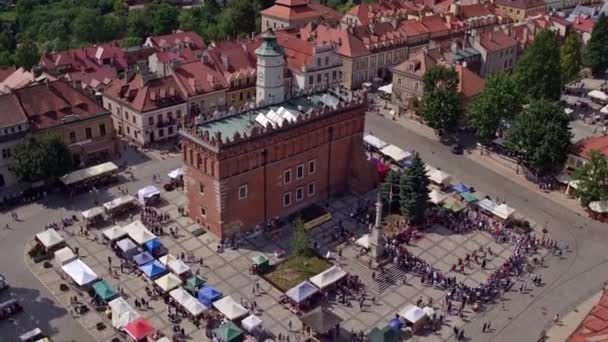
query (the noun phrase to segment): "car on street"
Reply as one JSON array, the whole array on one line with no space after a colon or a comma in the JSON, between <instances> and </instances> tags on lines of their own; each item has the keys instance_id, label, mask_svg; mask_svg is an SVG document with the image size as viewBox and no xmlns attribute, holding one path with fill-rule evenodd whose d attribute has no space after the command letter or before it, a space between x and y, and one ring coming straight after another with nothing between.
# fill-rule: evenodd
<instances>
[{"instance_id":1,"label":"car on street","mask_svg":"<svg viewBox=\"0 0 608 342\"><path fill-rule=\"evenodd\" d=\"M463 154L463 148L460 144L456 143L453 143L450 148L451 153L456 154Z\"/></svg>"}]
</instances>

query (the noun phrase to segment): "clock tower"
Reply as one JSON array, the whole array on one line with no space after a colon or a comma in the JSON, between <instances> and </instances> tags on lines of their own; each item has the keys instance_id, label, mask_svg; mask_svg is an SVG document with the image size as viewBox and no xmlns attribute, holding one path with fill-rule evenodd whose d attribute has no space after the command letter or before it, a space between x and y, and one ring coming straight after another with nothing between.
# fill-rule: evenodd
<instances>
[{"instance_id":1,"label":"clock tower","mask_svg":"<svg viewBox=\"0 0 608 342\"><path fill-rule=\"evenodd\" d=\"M272 29L268 29L262 36L264 41L259 48L255 50L257 61L256 105L260 107L284 102L284 54L282 48L278 45L276 36Z\"/></svg>"}]
</instances>

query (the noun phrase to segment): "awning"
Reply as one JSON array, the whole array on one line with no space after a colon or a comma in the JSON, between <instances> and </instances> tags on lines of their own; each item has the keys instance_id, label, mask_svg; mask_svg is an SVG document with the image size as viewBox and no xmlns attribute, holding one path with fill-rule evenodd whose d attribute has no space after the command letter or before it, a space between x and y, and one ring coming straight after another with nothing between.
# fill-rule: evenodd
<instances>
[{"instance_id":1,"label":"awning","mask_svg":"<svg viewBox=\"0 0 608 342\"><path fill-rule=\"evenodd\" d=\"M461 182L451 187L458 193L470 192L470 188Z\"/></svg>"},{"instance_id":2,"label":"awning","mask_svg":"<svg viewBox=\"0 0 608 342\"><path fill-rule=\"evenodd\" d=\"M589 209L597 213L607 213L608 211L608 201L594 201L589 204Z\"/></svg>"},{"instance_id":3,"label":"awning","mask_svg":"<svg viewBox=\"0 0 608 342\"><path fill-rule=\"evenodd\" d=\"M124 206L126 205L130 205L134 203L136 199L132 196L130 195L126 195L112 200L103 204L104 209L109 212Z\"/></svg>"},{"instance_id":4,"label":"awning","mask_svg":"<svg viewBox=\"0 0 608 342\"><path fill-rule=\"evenodd\" d=\"M377 327L373 328L368 335L368 342L398 342L401 334L400 330L395 329L390 326L386 326L381 329Z\"/></svg>"},{"instance_id":5,"label":"awning","mask_svg":"<svg viewBox=\"0 0 608 342\"><path fill-rule=\"evenodd\" d=\"M383 92L387 94L392 94L392 83L387 85L379 87L378 90L379 91Z\"/></svg>"},{"instance_id":6,"label":"awning","mask_svg":"<svg viewBox=\"0 0 608 342\"><path fill-rule=\"evenodd\" d=\"M359 246L368 249L370 248L370 236L369 234L365 234L358 239L357 239L355 243Z\"/></svg>"},{"instance_id":7,"label":"awning","mask_svg":"<svg viewBox=\"0 0 608 342\"><path fill-rule=\"evenodd\" d=\"M213 302L213 306L219 311L227 318L230 320L234 320L243 317L248 314L248 310L234 300L231 296L228 296Z\"/></svg>"},{"instance_id":8,"label":"awning","mask_svg":"<svg viewBox=\"0 0 608 342\"><path fill-rule=\"evenodd\" d=\"M421 320L426 318L426 316L424 312L418 307L414 305L409 305L399 312L399 316L403 317L404 319L413 324L414 324Z\"/></svg>"},{"instance_id":9,"label":"awning","mask_svg":"<svg viewBox=\"0 0 608 342\"><path fill-rule=\"evenodd\" d=\"M464 192L459 194L463 199L465 202L470 203L477 201L478 199L473 193L469 192Z\"/></svg>"},{"instance_id":10,"label":"awning","mask_svg":"<svg viewBox=\"0 0 608 342\"><path fill-rule=\"evenodd\" d=\"M153 334L154 334L155 330L153 326L146 320L142 318L138 318L125 326L124 329L130 337L137 341L141 340Z\"/></svg>"},{"instance_id":11,"label":"awning","mask_svg":"<svg viewBox=\"0 0 608 342\"><path fill-rule=\"evenodd\" d=\"M498 205L496 203L491 200L487 198L485 198L476 203L480 208L489 212L493 212L494 208Z\"/></svg>"},{"instance_id":12,"label":"awning","mask_svg":"<svg viewBox=\"0 0 608 342\"><path fill-rule=\"evenodd\" d=\"M155 280L155 284L161 288L164 292L167 292L172 290L178 287L182 284L182 280L179 277L172 273L167 273L167 274Z\"/></svg>"},{"instance_id":13,"label":"awning","mask_svg":"<svg viewBox=\"0 0 608 342\"><path fill-rule=\"evenodd\" d=\"M239 342L243 341L244 335L242 330L232 322L226 322L217 328L212 331L217 336L220 341L225 342Z\"/></svg>"},{"instance_id":14,"label":"awning","mask_svg":"<svg viewBox=\"0 0 608 342\"><path fill-rule=\"evenodd\" d=\"M387 146L388 144L382 140L375 136L370 134L368 134L363 137L364 142L373 147L379 150Z\"/></svg>"},{"instance_id":15,"label":"awning","mask_svg":"<svg viewBox=\"0 0 608 342\"><path fill-rule=\"evenodd\" d=\"M261 326L263 322L258 316L252 314L247 317L241 321L241 324L245 330L251 332L255 329Z\"/></svg>"},{"instance_id":16,"label":"awning","mask_svg":"<svg viewBox=\"0 0 608 342\"><path fill-rule=\"evenodd\" d=\"M147 252L143 252L139 254L138 254L133 257L133 259L139 267L140 266L146 264L153 261L154 259L151 254Z\"/></svg>"},{"instance_id":17,"label":"awning","mask_svg":"<svg viewBox=\"0 0 608 342\"><path fill-rule=\"evenodd\" d=\"M268 263L269 263L269 259L265 255L259 254L252 257L252 259L253 263L257 265L262 265Z\"/></svg>"},{"instance_id":18,"label":"awning","mask_svg":"<svg viewBox=\"0 0 608 342\"><path fill-rule=\"evenodd\" d=\"M134 321L140 318L140 316L138 312L131 308L126 311L120 313L116 313L116 315L113 310L112 313L112 324L115 328L120 329L122 329L129 324Z\"/></svg>"},{"instance_id":19,"label":"awning","mask_svg":"<svg viewBox=\"0 0 608 342\"><path fill-rule=\"evenodd\" d=\"M446 209L450 210L454 212L458 212L464 209L465 205L456 199L450 196L448 196L443 202L442 206Z\"/></svg>"},{"instance_id":20,"label":"awning","mask_svg":"<svg viewBox=\"0 0 608 342\"><path fill-rule=\"evenodd\" d=\"M185 288L187 290L191 293L194 294L198 293L198 291L206 282L203 278L197 275L190 278L186 281Z\"/></svg>"},{"instance_id":21,"label":"awning","mask_svg":"<svg viewBox=\"0 0 608 342\"><path fill-rule=\"evenodd\" d=\"M183 261L179 259L171 261L167 264L168 268L175 273L175 274L180 275L187 273L190 271L190 267L183 262Z\"/></svg>"},{"instance_id":22,"label":"awning","mask_svg":"<svg viewBox=\"0 0 608 342\"><path fill-rule=\"evenodd\" d=\"M169 177L173 179L176 179L183 176L184 173L183 168L179 168L172 171L168 174Z\"/></svg>"},{"instance_id":23,"label":"awning","mask_svg":"<svg viewBox=\"0 0 608 342\"><path fill-rule=\"evenodd\" d=\"M160 263L164 265L164 266L168 266L168 264L172 261L177 260L179 259L171 254L166 254L158 259Z\"/></svg>"},{"instance_id":24,"label":"awning","mask_svg":"<svg viewBox=\"0 0 608 342\"><path fill-rule=\"evenodd\" d=\"M428 318L433 316L435 312L434 308L427 306L425 306L422 310Z\"/></svg>"},{"instance_id":25,"label":"awning","mask_svg":"<svg viewBox=\"0 0 608 342\"><path fill-rule=\"evenodd\" d=\"M608 105L607 105L603 107L600 111L602 114L608 114Z\"/></svg>"},{"instance_id":26,"label":"awning","mask_svg":"<svg viewBox=\"0 0 608 342\"><path fill-rule=\"evenodd\" d=\"M336 266L332 266L332 267L317 275L310 278L310 282L320 289L323 289L335 283L345 277L347 274L344 270Z\"/></svg>"},{"instance_id":27,"label":"awning","mask_svg":"<svg viewBox=\"0 0 608 342\"><path fill-rule=\"evenodd\" d=\"M602 101L608 101L608 95L602 91L598 90L591 90L587 95L588 97L596 99Z\"/></svg>"},{"instance_id":28,"label":"awning","mask_svg":"<svg viewBox=\"0 0 608 342\"><path fill-rule=\"evenodd\" d=\"M512 208L505 204L501 204L497 206L496 206L492 212L492 214L493 214L498 217L504 219L508 219L516 210Z\"/></svg>"},{"instance_id":29,"label":"awning","mask_svg":"<svg viewBox=\"0 0 608 342\"><path fill-rule=\"evenodd\" d=\"M138 198L140 202L140 203L145 204L146 200L147 200L156 196L160 196L160 192L159 189L152 185L150 185L143 188L138 191Z\"/></svg>"},{"instance_id":30,"label":"awning","mask_svg":"<svg viewBox=\"0 0 608 342\"><path fill-rule=\"evenodd\" d=\"M147 229L142 222L138 220L131 223L123 227L124 231L128 234L131 239L140 245L142 245L151 240L157 237Z\"/></svg>"},{"instance_id":31,"label":"awning","mask_svg":"<svg viewBox=\"0 0 608 342\"><path fill-rule=\"evenodd\" d=\"M120 313L128 311L131 307L126 300L121 297L119 297L109 302L108 305L112 311L112 313L120 314Z\"/></svg>"},{"instance_id":32,"label":"awning","mask_svg":"<svg viewBox=\"0 0 608 342\"><path fill-rule=\"evenodd\" d=\"M118 226L114 226L112 227L107 229L103 231L103 234L108 240L112 241L117 240L127 235L127 234L122 227Z\"/></svg>"},{"instance_id":33,"label":"awning","mask_svg":"<svg viewBox=\"0 0 608 342\"><path fill-rule=\"evenodd\" d=\"M157 250L162 248L163 246L159 239L158 238L154 238L154 239L148 241L144 244L144 248L149 252L152 253Z\"/></svg>"},{"instance_id":34,"label":"awning","mask_svg":"<svg viewBox=\"0 0 608 342\"><path fill-rule=\"evenodd\" d=\"M412 154L394 145L387 145L386 147L382 148L379 152L385 156L390 158L396 162L398 163L410 157Z\"/></svg>"},{"instance_id":35,"label":"awning","mask_svg":"<svg viewBox=\"0 0 608 342\"><path fill-rule=\"evenodd\" d=\"M448 195L436 189L433 189L429 194L429 198L430 202L437 205L444 201L448 196Z\"/></svg>"},{"instance_id":36,"label":"awning","mask_svg":"<svg viewBox=\"0 0 608 342\"><path fill-rule=\"evenodd\" d=\"M36 233L36 238L46 249L52 248L59 245L64 242L63 238L56 230L51 228L37 234Z\"/></svg>"},{"instance_id":37,"label":"awning","mask_svg":"<svg viewBox=\"0 0 608 342\"><path fill-rule=\"evenodd\" d=\"M208 308L202 304L194 297L182 288L177 288L169 293L170 296L193 316L197 316L208 310Z\"/></svg>"},{"instance_id":38,"label":"awning","mask_svg":"<svg viewBox=\"0 0 608 342\"><path fill-rule=\"evenodd\" d=\"M83 217L85 220L89 220L102 215L104 214L104 210L103 207L94 207L90 209L85 211L84 211L81 213Z\"/></svg>"},{"instance_id":39,"label":"awning","mask_svg":"<svg viewBox=\"0 0 608 342\"><path fill-rule=\"evenodd\" d=\"M304 281L286 292L285 295L297 303L301 303L320 291L314 285L307 281Z\"/></svg>"},{"instance_id":40,"label":"awning","mask_svg":"<svg viewBox=\"0 0 608 342\"><path fill-rule=\"evenodd\" d=\"M315 332L319 334L326 334L332 329L342 322L344 320L332 312L322 307L318 307L301 316L300 319L303 324L304 325L311 328Z\"/></svg>"},{"instance_id":41,"label":"awning","mask_svg":"<svg viewBox=\"0 0 608 342\"><path fill-rule=\"evenodd\" d=\"M92 285L92 287L96 295L105 302L107 302L113 299L118 296L118 292L108 283L104 280L100 280Z\"/></svg>"},{"instance_id":42,"label":"awning","mask_svg":"<svg viewBox=\"0 0 608 342\"><path fill-rule=\"evenodd\" d=\"M54 253L54 258L58 265L63 265L68 263L76 259L77 259L77 257L74 253L71 248L67 247L64 247L55 252Z\"/></svg>"},{"instance_id":43,"label":"awning","mask_svg":"<svg viewBox=\"0 0 608 342\"><path fill-rule=\"evenodd\" d=\"M389 321L388 326L391 328L399 330L401 329L403 325L403 321L398 318L394 318Z\"/></svg>"},{"instance_id":44,"label":"awning","mask_svg":"<svg viewBox=\"0 0 608 342\"><path fill-rule=\"evenodd\" d=\"M148 278L153 279L157 278L164 274L166 271L165 267L159 262L155 259L154 261L144 265L140 266L139 268Z\"/></svg>"},{"instance_id":45,"label":"awning","mask_svg":"<svg viewBox=\"0 0 608 342\"><path fill-rule=\"evenodd\" d=\"M87 168L75 171L65 175L60 178L61 182L65 185L69 185L80 182L86 180L90 178L96 177L112 173L118 170L118 168L115 164L111 162L101 164L97 165Z\"/></svg>"},{"instance_id":46,"label":"awning","mask_svg":"<svg viewBox=\"0 0 608 342\"><path fill-rule=\"evenodd\" d=\"M213 302L221 298L223 295L220 291L216 289L216 288L209 285L207 285L199 289L197 296L199 301L203 304L207 306L212 306Z\"/></svg>"},{"instance_id":47,"label":"awning","mask_svg":"<svg viewBox=\"0 0 608 342\"><path fill-rule=\"evenodd\" d=\"M123 253L129 257L131 257L137 254L138 252L137 245L134 244L132 240L128 238L124 238L116 243L118 247Z\"/></svg>"},{"instance_id":48,"label":"awning","mask_svg":"<svg viewBox=\"0 0 608 342\"><path fill-rule=\"evenodd\" d=\"M73 261L62 266L62 270L79 286L85 286L89 284L98 279L97 274L87 265L80 259L78 259Z\"/></svg>"},{"instance_id":49,"label":"awning","mask_svg":"<svg viewBox=\"0 0 608 342\"><path fill-rule=\"evenodd\" d=\"M427 174L430 180L435 183L443 185L450 181L451 177L449 174L428 165L426 165Z\"/></svg>"}]
</instances>

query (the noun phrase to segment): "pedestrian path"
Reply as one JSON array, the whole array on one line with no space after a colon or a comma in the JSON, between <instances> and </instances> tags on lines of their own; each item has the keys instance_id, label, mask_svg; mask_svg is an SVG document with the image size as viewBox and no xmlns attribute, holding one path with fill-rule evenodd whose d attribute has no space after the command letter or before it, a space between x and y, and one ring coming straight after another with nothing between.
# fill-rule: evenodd
<instances>
[{"instance_id":1,"label":"pedestrian path","mask_svg":"<svg viewBox=\"0 0 608 342\"><path fill-rule=\"evenodd\" d=\"M400 283L406 273L396 265L390 262L385 268L384 274L379 271L371 269L354 258L350 257L348 258L344 258L341 263L343 268L352 274L357 275L365 286L367 290L371 292L375 295L381 294L392 286Z\"/></svg>"}]
</instances>

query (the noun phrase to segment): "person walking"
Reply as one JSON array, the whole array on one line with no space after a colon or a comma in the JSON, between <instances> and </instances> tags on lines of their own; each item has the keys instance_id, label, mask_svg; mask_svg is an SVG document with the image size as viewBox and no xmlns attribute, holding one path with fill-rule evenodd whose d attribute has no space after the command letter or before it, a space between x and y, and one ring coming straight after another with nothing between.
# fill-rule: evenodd
<instances>
[{"instance_id":1,"label":"person walking","mask_svg":"<svg viewBox=\"0 0 608 342\"><path fill-rule=\"evenodd\" d=\"M482 332L485 333L487 329L487 323L484 323L482 327Z\"/></svg>"}]
</instances>

